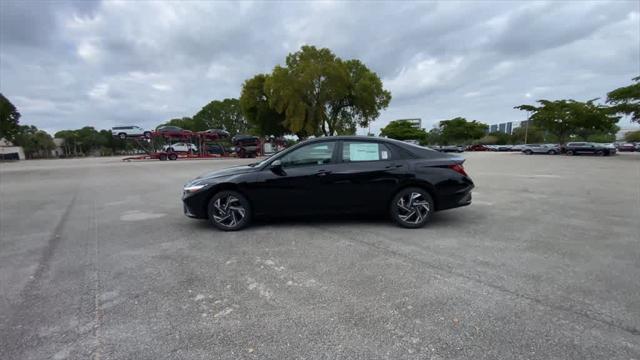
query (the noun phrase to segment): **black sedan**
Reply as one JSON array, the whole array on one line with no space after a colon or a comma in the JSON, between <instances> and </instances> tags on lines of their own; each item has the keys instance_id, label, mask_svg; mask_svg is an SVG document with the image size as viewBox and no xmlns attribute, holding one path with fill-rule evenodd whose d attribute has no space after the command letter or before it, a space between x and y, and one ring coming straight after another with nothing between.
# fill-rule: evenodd
<instances>
[{"instance_id":1,"label":"black sedan","mask_svg":"<svg viewBox=\"0 0 640 360\"><path fill-rule=\"evenodd\" d=\"M471 204L471 191L474 185L462 166L463 158L406 143L388 139L352 136L348 137L322 137L303 142L260 162L216 171L199 177L187 183L183 190L184 211L187 216L197 218L208 218L218 228L224 230L238 230L248 225L253 217L260 216L350 213L388 213L398 225L409 228L420 228L428 222L433 212Z\"/></svg>"}]
</instances>

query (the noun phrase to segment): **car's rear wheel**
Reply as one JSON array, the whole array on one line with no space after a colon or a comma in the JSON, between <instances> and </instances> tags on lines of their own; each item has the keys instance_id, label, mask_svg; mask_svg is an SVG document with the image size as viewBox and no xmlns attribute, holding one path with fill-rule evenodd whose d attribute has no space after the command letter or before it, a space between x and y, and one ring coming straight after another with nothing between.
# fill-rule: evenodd
<instances>
[{"instance_id":1,"label":"car's rear wheel","mask_svg":"<svg viewBox=\"0 0 640 360\"><path fill-rule=\"evenodd\" d=\"M555 155L556 153L556 151L554 150L549 150L548 153L550 155Z\"/></svg>"},{"instance_id":2,"label":"car's rear wheel","mask_svg":"<svg viewBox=\"0 0 640 360\"><path fill-rule=\"evenodd\" d=\"M531 155L533 153L532 150L526 150L523 152L527 155Z\"/></svg>"},{"instance_id":3,"label":"car's rear wheel","mask_svg":"<svg viewBox=\"0 0 640 360\"><path fill-rule=\"evenodd\" d=\"M174 161L172 160L177 160L177 156L178 158L177 154L173 153L169 154L168 155L168 159Z\"/></svg>"},{"instance_id":4,"label":"car's rear wheel","mask_svg":"<svg viewBox=\"0 0 640 360\"><path fill-rule=\"evenodd\" d=\"M232 231L239 230L245 227L250 223L251 217L251 211L249 202L243 195L238 192L230 190L226 190L216 193L209 202L208 211L208 216L213 225L219 229L225 231Z\"/></svg>"},{"instance_id":5,"label":"car's rear wheel","mask_svg":"<svg viewBox=\"0 0 640 360\"><path fill-rule=\"evenodd\" d=\"M568 150L567 149L566 154L570 156L574 155L574 151L570 150Z\"/></svg>"},{"instance_id":6,"label":"car's rear wheel","mask_svg":"<svg viewBox=\"0 0 640 360\"><path fill-rule=\"evenodd\" d=\"M119 138L124 140L124 139L128 138L127 137L126 133L119 133L118 136Z\"/></svg>"},{"instance_id":7,"label":"car's rear wheel","mask_svg":"<svg viewBox=\"0 0 640 360\"><path fill-rule=\"evenodd\" d=\"M423 189L415 187L411 187L399 191L394 197L390 205L390 212L393 220L399 225L406 228L419 228L425 225L430 219L432 214L435 209L433 200L428 192Z\"/></svg>"},{"instance_id":8,"label":"car's rear wheel","mask_svg":"<svg viewBox=\"0 0 640 360\"><path fill-rule=\"evenodd\" d=\"M151 132L147 131L143 133L143 136L148 139L151 138Z\"/></svg>"},{"instance_id":9,"label":"car's rear wheel","mask_svg":"<svg viewBox=\"0 0 640 360\"><path fill-rule=\"evenodd\" d=\"M598 156L603 156L605 155L604 151L600 150L599 150L594 153Z\"/></svg>"},{"instance_id":10,"label":"car's rear wheel","mask_svg":"<svg viewBox=\"0 0 640 360\"><path fill-rule=\"evenodd\" d=\"M160 154L159 156L159 160L162 161L166 161L167 159L167 154Z\"/></svg>"}]
</instances>

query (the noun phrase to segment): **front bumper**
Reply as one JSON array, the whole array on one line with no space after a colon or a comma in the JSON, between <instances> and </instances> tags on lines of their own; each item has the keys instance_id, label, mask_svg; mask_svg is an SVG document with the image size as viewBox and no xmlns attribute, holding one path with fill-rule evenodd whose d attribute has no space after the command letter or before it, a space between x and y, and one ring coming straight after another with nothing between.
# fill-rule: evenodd
<instances>
[{"instance_id":1,"label":"front bumper","mask_svg":"<svg viewBox=\"0 0 640 360\"><path fill-rule=\"evenodd\" d=\"M201 193L188 194L184 193L182 198L183 204L183 208L184 214L188 217L202 219L209 218L206 210L207 208L208 197L206 195L206 190Z\"/></svg>"}]
</instances>

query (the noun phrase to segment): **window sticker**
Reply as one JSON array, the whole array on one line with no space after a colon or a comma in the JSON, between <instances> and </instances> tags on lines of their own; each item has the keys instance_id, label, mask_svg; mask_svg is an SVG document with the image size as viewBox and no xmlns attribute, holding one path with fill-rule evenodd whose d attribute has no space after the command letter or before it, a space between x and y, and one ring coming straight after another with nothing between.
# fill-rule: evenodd
<instances>
[{"instance_id":1,"label":"window sticker","mask_svg":"<svg viewBox=\"0 0 640 360\"><path fill-rule=\"evenodd\" d=\"M353 143L349 145L349 157L350 161L372 161L379 160L378 144L372 143Z\"/></svg>"}]
</instances>

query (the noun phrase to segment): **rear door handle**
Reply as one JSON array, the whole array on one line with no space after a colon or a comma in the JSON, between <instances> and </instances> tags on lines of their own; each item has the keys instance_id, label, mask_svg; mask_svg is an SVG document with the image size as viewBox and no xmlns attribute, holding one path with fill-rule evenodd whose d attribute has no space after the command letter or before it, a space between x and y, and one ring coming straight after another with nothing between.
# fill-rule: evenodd
<instances>
[{"instance_id":1,"label":"rear door handle","mask_svg":"<svg viewBox=\"0 0 640 360\"><path fill-rule=\"evenodd\" d=\"M332 173L330 172L332 171L324 170L319 170L316 174L316 176L325 176Z\"/></svg>"},{"instance_id":2,"label":"rear door handle","mask_svg":"<svg viewBox=\"0 0 640 360\"><path fill-rule=\"evenodd\" d=\"M399 168L403 166L400 164L394 164L386 166L385 165L385 169L388 169Z\"/></svg>"}]
</instances>

